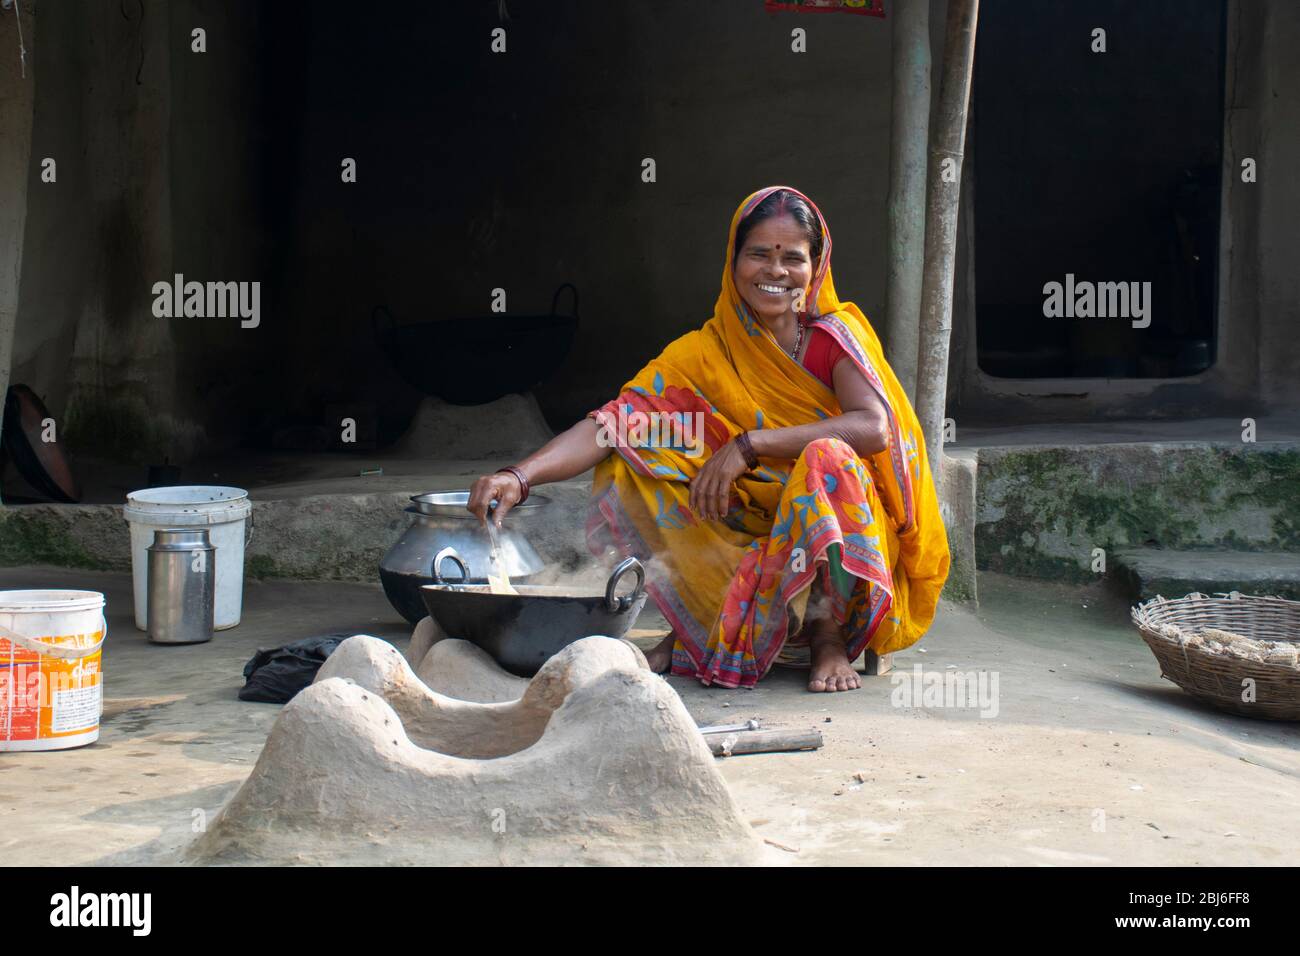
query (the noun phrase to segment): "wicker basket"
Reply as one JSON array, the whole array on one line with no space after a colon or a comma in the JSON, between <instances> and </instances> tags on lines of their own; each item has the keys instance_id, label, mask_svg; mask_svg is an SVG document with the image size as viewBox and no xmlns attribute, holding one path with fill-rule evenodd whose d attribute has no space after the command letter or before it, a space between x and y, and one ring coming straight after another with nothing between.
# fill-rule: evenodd
<instances>
[{"instance_id":1,"label":"wicker basket","mask_svg":"<svg viewBox=\"0 0 1300 956\"><path fill-rule=\"evenodd\" d=\"M1277 720L1300 720L1300 602L1275 597L1232 594L1212 597L1197 592L1178 599L1153 598L1132 608L1132 619L1160 664L1162 675L1197 698L1221 710L1245 716ZM1246 679L1254 680L1253 700L1243 700L1247 688Z\"/></svg>"}]
</instances>

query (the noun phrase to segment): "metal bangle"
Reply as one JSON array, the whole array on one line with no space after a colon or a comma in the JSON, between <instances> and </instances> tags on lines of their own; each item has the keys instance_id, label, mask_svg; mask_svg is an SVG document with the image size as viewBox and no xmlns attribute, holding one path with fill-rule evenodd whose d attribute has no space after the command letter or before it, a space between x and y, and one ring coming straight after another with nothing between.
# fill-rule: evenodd
<instances>
[{"instance_id":1,"label":"metal bangle","mask_svg":"<svg viewBox=\"0 0 1300 956\"><path fill-rule=\"evenodd\" d=\"M734 440L737 446L741 452L749 469L758 468L759 462L747 432L743 432L738 433Z\"/></svg>"},{"instance_id":2,"label":"metal bangle","mask_svg":"<svg viewBox=\"0 0 1300 956\"><path fill-rule=\"evenodd\" d=\"M520 504L527 500L530 492L530 486L527 477L520 468L512 465L503 467L497 470L497 473L507 473L513 475L519 483L521 492L521 496L519 500L516 504Z\"/></svg>"}]
</instances>

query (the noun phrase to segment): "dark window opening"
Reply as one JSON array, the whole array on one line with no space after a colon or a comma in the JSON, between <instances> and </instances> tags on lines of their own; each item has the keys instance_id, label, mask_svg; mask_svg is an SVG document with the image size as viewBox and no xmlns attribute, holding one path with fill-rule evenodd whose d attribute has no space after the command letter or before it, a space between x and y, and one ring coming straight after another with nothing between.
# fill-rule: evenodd
<instances>
[{"instance_id":1,"label":"dark window opening","mask_svg":"<svg viewBox=\"0 0 1300 956\"><path fill-rule=\"evenodd\" d=\"M1152 378L1197 375L1215 360L1226 11L1224 0L1102 0L1086 4L1000 3L981 6L973 92L974 211L977 363L987 374L1011 378L1101 377ZM1092 52L1097 28L1105 30L1106 52ZM1044 287L1053 281L1062 287L1052 303ZM1066 302L1073 283L1073 304L1089 315L1080 315ZM1061 316L1044 314L1059 303Z\"/></svg>"}]
</instances>

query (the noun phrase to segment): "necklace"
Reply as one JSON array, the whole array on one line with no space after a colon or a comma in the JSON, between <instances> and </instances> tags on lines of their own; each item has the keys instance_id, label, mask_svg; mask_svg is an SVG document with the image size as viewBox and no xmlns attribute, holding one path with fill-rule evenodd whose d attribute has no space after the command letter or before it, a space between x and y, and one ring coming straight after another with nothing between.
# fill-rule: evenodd
<instances>
[{"instance_id":1,"label":"necklace","mask_svg":"<svg viewBox=\"0 0 1300 956\"><path fill-rule=\"evenodd\" d=\"M796 321L798 329L793 349L788 352L791 358L797 360L805 330L805 325L796 318Z\"/></svg>"}]
</instances>

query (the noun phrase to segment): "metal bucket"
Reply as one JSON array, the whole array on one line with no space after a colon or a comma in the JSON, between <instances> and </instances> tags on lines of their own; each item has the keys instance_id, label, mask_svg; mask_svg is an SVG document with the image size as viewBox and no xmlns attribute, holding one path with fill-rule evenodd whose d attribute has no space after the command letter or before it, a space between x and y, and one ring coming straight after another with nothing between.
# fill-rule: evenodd
<instances>
[{"instance_id":1,"label":"metal bucket","mask_svg":"<svg viewBox=\"0 0 1300 956\"><path fill-rule=\"evenodd\" d=\"M162 644L191 644L211 641L214 629L216 548L211 544L207 528L156 529L153 542L147 549L148 571L148 634L150 641Z\"/></svg>"}]
</instances>

